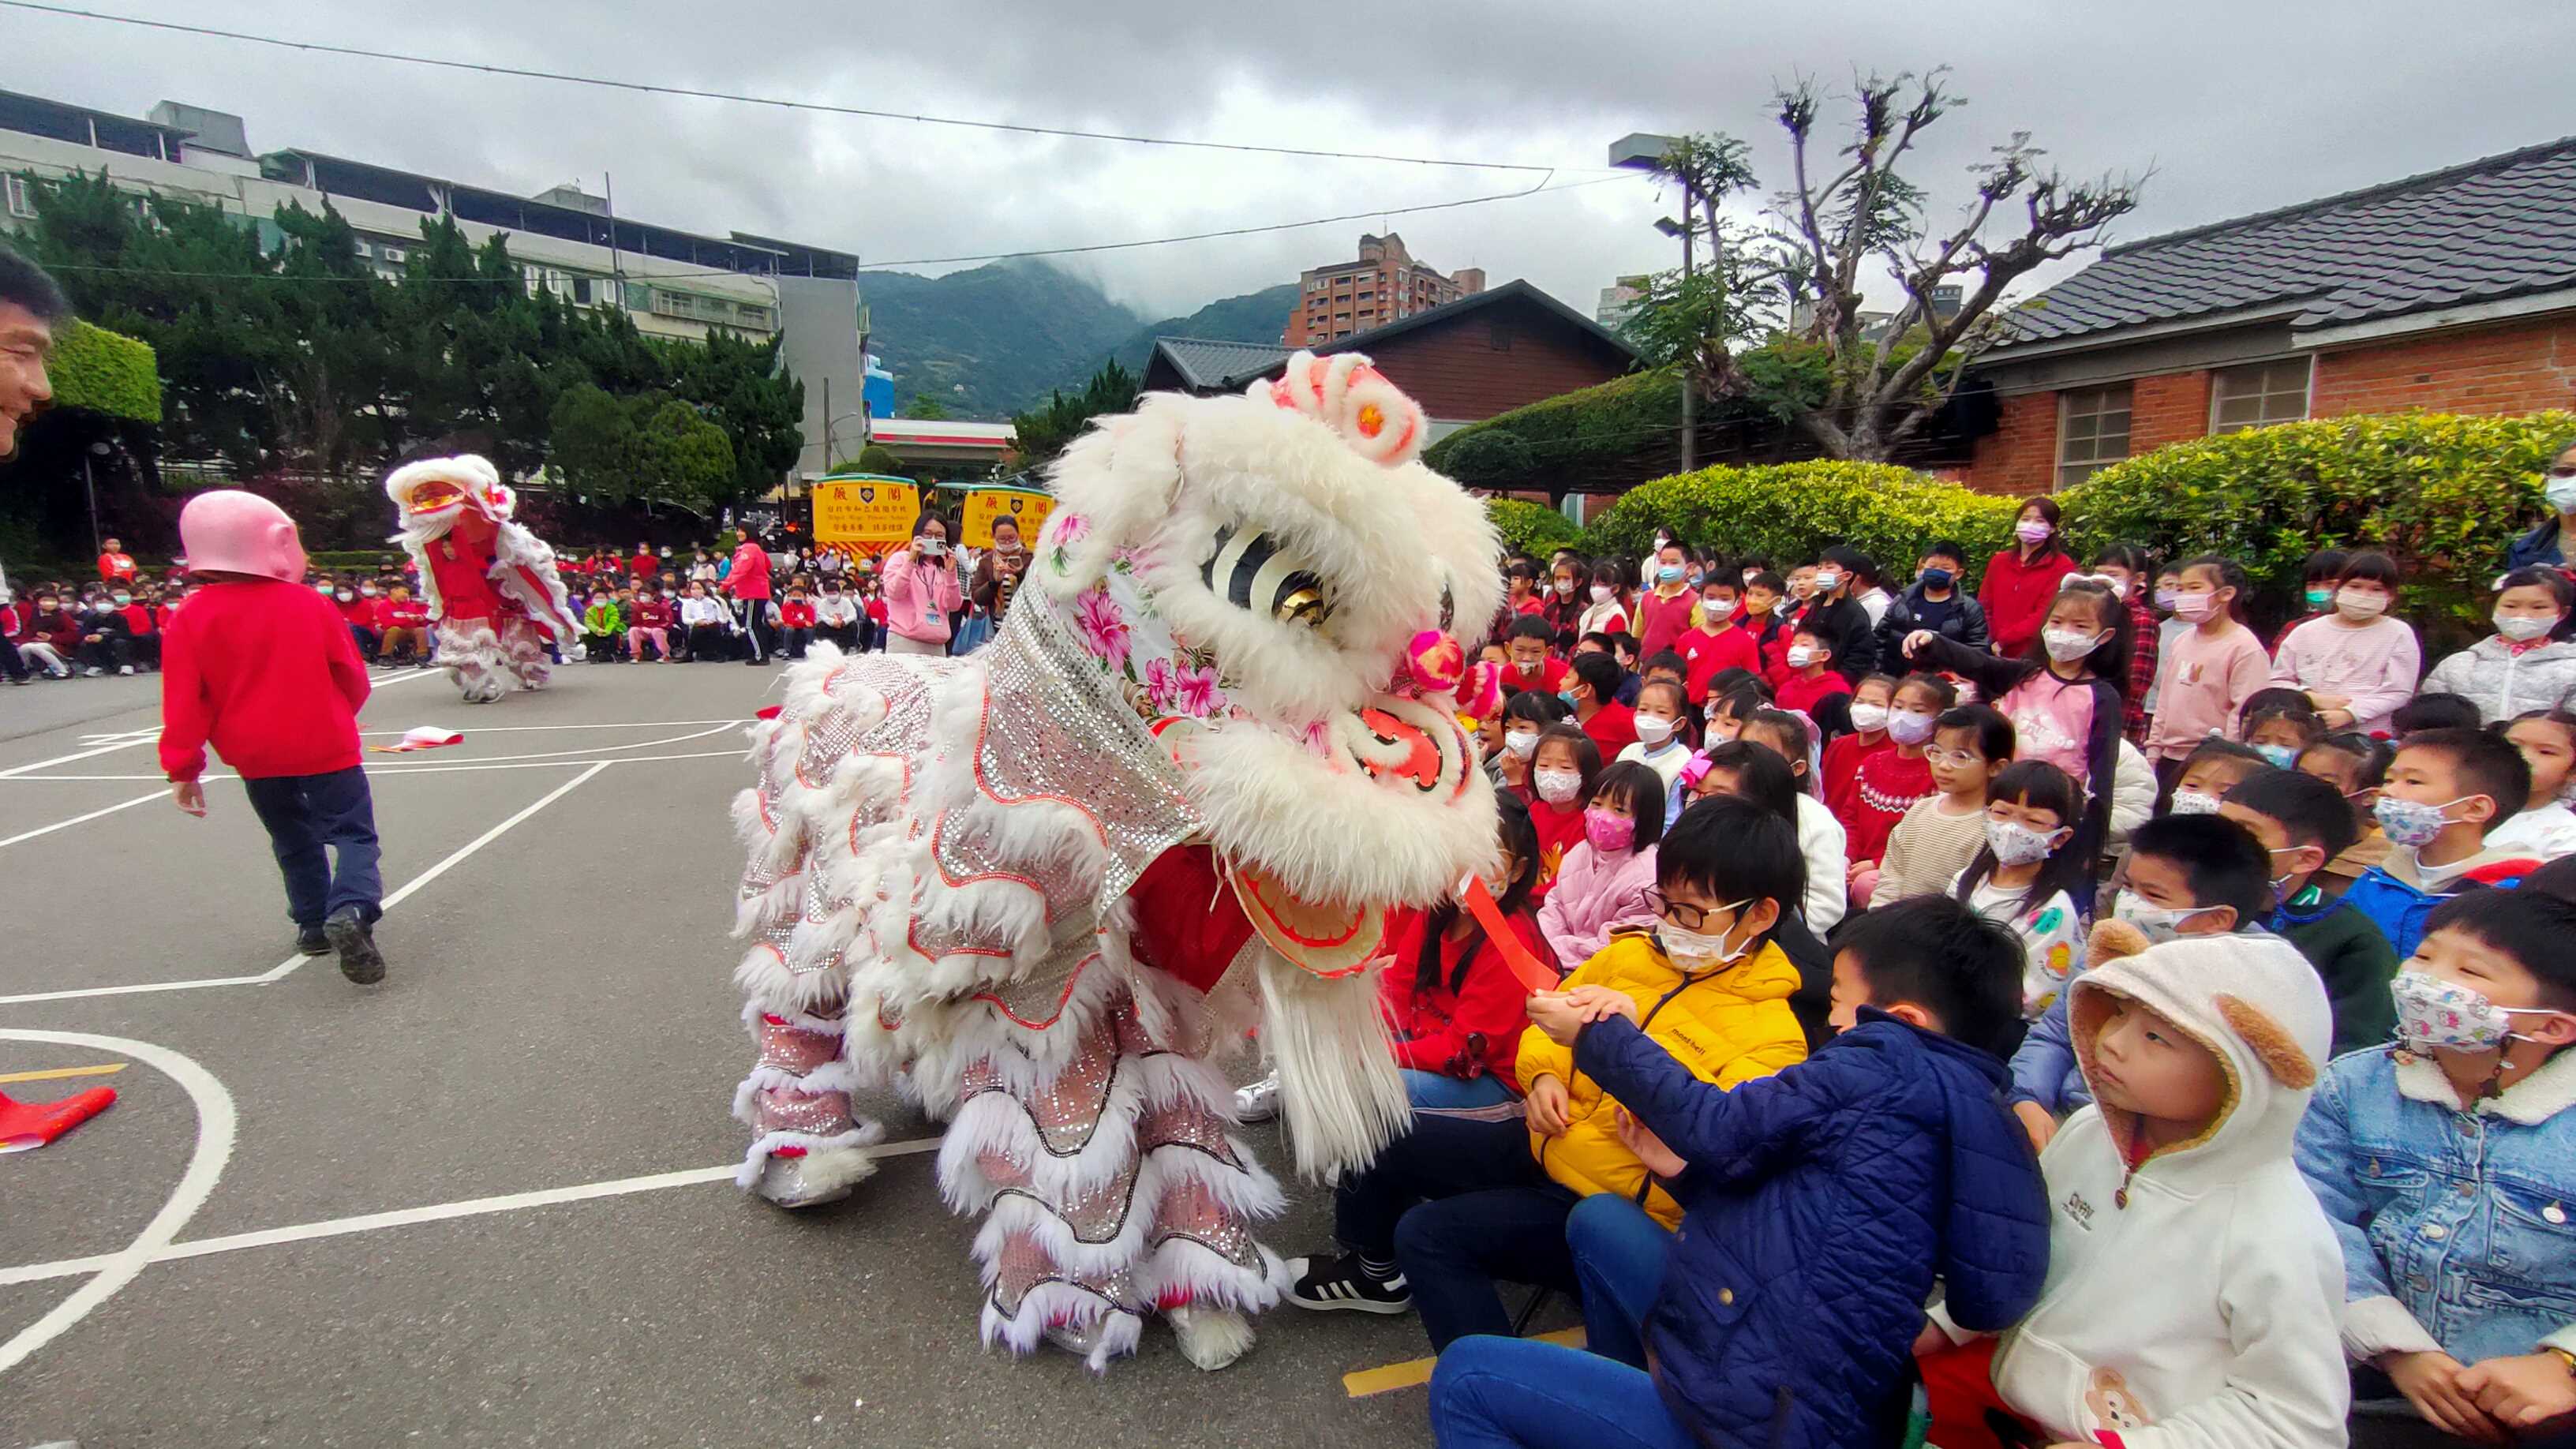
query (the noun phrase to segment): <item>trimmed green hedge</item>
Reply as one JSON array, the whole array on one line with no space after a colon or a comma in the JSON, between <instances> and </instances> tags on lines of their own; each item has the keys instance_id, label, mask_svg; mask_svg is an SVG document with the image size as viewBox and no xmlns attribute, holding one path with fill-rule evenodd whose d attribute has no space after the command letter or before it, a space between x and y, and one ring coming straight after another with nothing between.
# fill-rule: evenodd
<instances>
[{"instance_id":1,"label":"trimmed green hedge","mask_svg":"<svg viewBox=\"0 0 2576 1449\"><path fill-rule=\"evenodd\" d=\"M76 319L57 341L46 365L58 406L88 410L131 421L156 424L163 420L162 392L154 349L140 341Z\"/></svg>"},{"instance_id":2,"label":"trimmed green hedge","mask_svg":"<svg viewBox=\"0 0 2576 1449\"><path fill-rule=\"evenodd\" d=\"M2019 500L1976 492L1900 466L1824 460L1748 467L1717 467L1656 480L1628 492L1586 532L1585 544L1595 555L1642 557L1658 525L1671 527L1677 537L1733 555L1759 553L1781 563L1813 559L1822 548L1839 543L1856 546L1901 579L1929 543L1944 538L1964 545L1971 575L2008 543Z\"/></svg>"},{"instance_id":3,"label":"trimmed green hedge","mask_svg":"<svg viewBox=\"0 0 2576 1449\"><path fill-rule=\"evenodd\" d=\"M2113 540L2141 544L2169 559L2214 551L2240 562L2260 585L2276 592L2297 587L2305 555L2323 547L2376 548L2395 556L2409 576L2403 612L2418 619L2482 624L2489 609L2489 587L2514 536L2546 514L2538 476L2551 451L2576 435L2576 412L2551 411L2513 417L2475 417L2421 413L2357 416L2280 425L2180 443L2113 465L2060 496L2071 542L2087 550Z\"/></svg>"},{"instance_id":4,"label":"trimmed green hedge","mask_svg":"<svg viewBox=\"0 0 2576 1449\"><path fill-rule=\"evenodd\" d=\"M1584 530L1555 509L1531 501L1497 497L1486 502L1487 513L1510 551L1528 554L1543 561L1558 548L1582 548L1584 541Z\"/></svg>"},{"instance_id":5,"label":"trimmed green hedge","mask_svg":"<svg viewBox=\"0 0 2576 1449\"><path fill-rule=\"evenodd\" d=\"M1677 459L1680 385L1677 373L1667 369L1630 375L1528 404L1462 429L1430 445L1422 455L1425 464L1467 486L1515 490L1588 491L1584 485L1615 486L1669 470ZM1717 424L1723 404L1702 403L1701 428Z\"/></svg>"}]
</instances>

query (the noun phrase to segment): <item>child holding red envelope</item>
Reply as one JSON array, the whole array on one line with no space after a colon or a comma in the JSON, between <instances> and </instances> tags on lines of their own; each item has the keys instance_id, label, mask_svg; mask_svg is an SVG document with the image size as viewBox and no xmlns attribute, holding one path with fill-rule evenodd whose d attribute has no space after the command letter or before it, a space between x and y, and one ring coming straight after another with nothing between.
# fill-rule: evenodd
<instances>
[{"instance_id":1,"label":"child holding red envelope","mask_svg":"<svg viewBox=\"0 0 2576 1449\"><path fill-rule=\"evenodd\" d=\"M1416 1109L1474 1109L1502 1106L1518 1096L1513 1066L1526 1020L1525 1004L1530 991L1506 960L1512 944L1546 962L1547 948L1527 905L1538 875L1538 842L1528 807L1506 792L1497 796L1501 853L1494 873L1478 879L1509 939L1498 938L1479 910L1457 901L1396 915L1388 924L1380 992L1409 1098Z\"/></svg>"}]
</instances>

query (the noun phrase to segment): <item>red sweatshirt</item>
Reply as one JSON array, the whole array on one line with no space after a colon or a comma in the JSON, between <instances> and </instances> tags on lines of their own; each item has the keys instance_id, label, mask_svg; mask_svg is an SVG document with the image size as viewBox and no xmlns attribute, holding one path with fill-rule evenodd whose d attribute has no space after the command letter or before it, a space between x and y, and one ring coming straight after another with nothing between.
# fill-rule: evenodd
<instances>
[{"instance_id":1,"label":"red sweatshirt","mask_svg":"<svg viewBox=\"0 0 2576 1449\"><path fill-rule=\"evenodd\" d=\"M1685 588L1669 598L1650 590L1641 595L1636 610L1639 632L1638 643L1640 661L1646 660L1663 651L1675 648L1684 635L1691 632L1691 615L1700 598L1696 589Z\"/></svg>"},{"instance_id":2,"label":"red sweatshirt","mask_svg":"<svg viewBox=\"0 0 2576 1449\"><path fill-rule=\"evenodd\" d=\"M368 596L354 595L346 602L333 601L345 623L373 631L381 628L381 607L378 600Z\"/></svg>"},{"instance_id":3,"label":"red sweatshirt","mask_svg":"<svg viewBox=\"0 0 2576 1449\"><path fill-rule=\"evenodd\" d=\"M1713 634L1701 629L1685 630L1675 646L1688 662L1686 685L1691 704L1705 705L1714 676L1730 668L1743 668L1760 676L1764 668L1753 634L1740 627L1730 627Z\"/></svg>"},{"instance_id":4,"label":"red sweatshirt","mask_svg":"<svg viewBox=\"0 0 2576 1449\"><path fill-rule=\"evenodd\" d=\"M1385 952L1392 960L1379 979L1381 1003L1394 1034L1394 1057L1399 1067L1466 1079L1473 1063L1519 1090L1513 1067L1526 1018L1527 991L1480 928L1474 933L1475 951L1455 992L1449 984L1458 969L1464 944L1443 939L1438 944L1438 979L1429 989L1417 986L1427 913L1407 909L1388 921ZM1526 909L1507 918L1515 937L1543 963L1552 955ZM1474 1035L1484 1038L1479 1052L1469 1040Z\"/></svg>"},{"instance_id":5,"label":"red sweatshirt","mask_svg":"<svg viewBox=\"0 0 2576 1449\"><path fill-rule=\"evenodd\" d=\"M648 600L638 600L633 606L629 618L630 626L648 629L660 629L669 627L673 618L671 606L658 599Z\"/></svg>"},{"instance_id":6,"label":"red sweatshirt","mask_svg":"<svg viewBox=\"0 0 2576 1449\"><path fill-rule=\"evenodd\" d=\"M815 610L809 601L789 601L779 604L781 626L787 628L813 628L815 623Z\"/></svg>"},{"instance_id":7,"label":"red sweatshirt","mask_svg":"<svg viewBox=\"0 0 2576 1449\"><path fill-rule=\"evenodd\" d=\"M2009 548L1993 556L1986 569L1978 596L1986 612L1992 649L2000 658L2020 659L2041 632L2049 606L2063 577L2075 571L2076 564L2053 542L2034 559L2025 564L2019 547Z\"/></svg>"},{"instance_id":8,"label":"red sweatshirt","mask_svg":"<svg viewBox=\"0 0 2576 1449\"><path fill-rule=\"evenodd\" d=\"M397 600L388 599L384 601L381 616L385 627L413 629L426 627L429 617L427 604L417 598Z\"/></svg>"},{"instance_id":9,"label":"red sweatshirt","mask_svg":"<svg viewBox=\"0 0 2576 1449\"><path fill-rule=\"evenodd\" d=\"M119 611L125 620L131 634L138 638L148 637L155 633L159 627L155 609L137 600Z\"/></svg>"},{"instance_id":10,"label":"red sweatshirt","mask_svg":"<svg viewBox=\"0 0 2576 1449\"><path fill-rule=\"evenodd\" d=\"M169 623L163 647L163 725L158 754L166 775L174 781L195 780L205 768L208 742L245 779L331 773L360 764L356 715L370 694L366 668L333 601L299 585L263 580L218 583L201 590Z\"/></svg>"},{"instance_id":11,"label":"red sweatshirt","mask_svg":"<svg viewBox=\"0 0 2576 1449\"><path fill-rule=\"evenodd\" d=\"M1776 707L1782 710L1804 712L1813 718L1816 703L1833 694L1850 695L1850 683L1829 666L1823 669L1812 679L1802 673L1788 675L1777 687Z\"/></svg>"},{"instance_id":12,"label":"red sweatshirt","mask_svg":"<svg viewBox=\"0 0 2576 1449\"><path fill-rule=\"evenodd\" d=\"M1530 814L1537 833L1540 850L1540 868L1537 886L1529 899L1534 908L1553 886L1565 854L1586 838L1585 811L1579 803L1562 808L1540 801L1530 804Z\"/></svg>"}]
</instances>

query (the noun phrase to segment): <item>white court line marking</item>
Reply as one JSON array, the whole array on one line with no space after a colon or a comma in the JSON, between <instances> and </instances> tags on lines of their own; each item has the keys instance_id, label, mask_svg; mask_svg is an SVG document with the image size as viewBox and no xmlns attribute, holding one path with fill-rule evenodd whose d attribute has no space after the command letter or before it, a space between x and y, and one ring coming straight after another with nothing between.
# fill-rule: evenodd
<instances>
[{"instance_id":1,"label":"white court line marking","mask_svg":"<svg viewBox=\"0 0 2576 1449\"><path fill-rule=\"evenodd\" d=\"M755 722L748 718L719 720L701 719L545 725L541 726L492 726L462 727L466 733L485 734L512 732L543 732L581 730L661 728L735 724L748 725ZM407 731L395 729L362 730L361 735L401 735Z\"/></svg>"},{"instance_id":2,"label":"white court line marking","mask_svg":"<svg viewBox=\"0 0 2576 1449\"><path fill-rule=\"evenodd\" d=\"M0 849L68 828L169 796L167 787L106 807L5 838L0 838Z\"/></svg>"},{"instance_id":3,"label":"white court line marking","mask_svg":"<svg viewBox=\"0 0 2576 1449\"><path fill-rule=\"evenodd\" d=\"M592 758L547 759L506 763L465 762L440 765L403 765L370 763L363 766L371 778L415 774L575 767L603 762ZM706 758L745 759L747 750L737 747L711 751L689 752L661 756L623 757L604 761L612 765ZM10 783L25 784L60 782L133 782L159 780L161 776L144 774L116 775L55 775L24 777ZM201 780L212 783L239 779L230 775L206 775Z\"/></svg>"},{"instance_id":4,"label":"white court line marking","mask_svg":"<svg viewBox=\"0 0 2576 1449\"><path fill-rule=\"evenodd\" d=\"M384 899L381 907L390 910L516 826L608 768L613 761L597 761L580 774L562 784L442 859ZM0 997L0 1006L248 984L264 984L281 980L312 958L297 953L260 975L75 989Z\"/></svg>"},{"instance_id":5,"label":"white court line marking","mask_svg":"<svg viewBox=\"0 0 2576 1449\"><path fill-rule=\"evenodd\" d=\"M0 771L0 779L14 778L58 764L70 763L153 741L158 737L159 729L157 725L148 730L131 732L133 736L82 751ZM376 678L371 681L371 692L427 675L400 675L392 678Z\"/></svg>"},{"instance_id":6,"label":"white court line marking","mask_svg":"<svg viewBox=\"0 0 2576 1449\"><path fill-rule=\"evenodd\" d=\"M395 1210L171 1244L150 1255L153 1263L179 1261L240 1250L286 1245L339 1236L722 1181L731 1181L740 1164L728 1164ZM0 1268L0 1286L58 1278L98 1271L119 1255L94 1256ZM880 1159L934 1151L943 1139L932 1137L873 1147L870 1152Z\"/></svg>"},{"instance_id":7,"label":"white court line marking","mask_svg":"<svg viewBox=\"0 0 2576 1449\"><path fill-rule=\"evenodd\" d=\"M172 1079L189 1095L197 1115L197 1139L184 1172L164 1203L130 1245L122 1251L92 1261L94 1276L43 1316L0 1346L1 1375L71 1328L124 1287L171 1242L209 1196L229 1159L237 1129L234 1101L219 1080L191 1058L156 1044L123 1038L82 1033L0 1028L0 1039L69 1046L120 1054L144 1061Z\"/></svg>"}]
</instances>

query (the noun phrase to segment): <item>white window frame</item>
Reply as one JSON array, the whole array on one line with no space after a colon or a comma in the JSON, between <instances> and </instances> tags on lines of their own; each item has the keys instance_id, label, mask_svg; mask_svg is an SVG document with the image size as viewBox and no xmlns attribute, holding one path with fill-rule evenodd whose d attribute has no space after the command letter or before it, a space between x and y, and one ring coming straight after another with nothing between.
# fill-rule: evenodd
<instances>
[{"instance_id":1,"label":"white window frame","mask_svg":"<svg viewBox=\"0 0 2576 1449\"><path fill-rule=\"evenodd\" d=\"M2095 471L2133 455L2135 430L2135 384L2127 382L2059 391L2059 405L2052 474L2052 491L2062 490L2090 476ZM2076 416L2075 401L2078 397L2102 399L2115 392L2127 393L2127 406L2118 410L2095 406L2090 416L2097 419L2115 410L2126 415L2127 421L2120 434L2120 450L2116 456L2103 452L2098 424L2094 436L2083 440L2087 445L2086 457L2070 457L2070 424ZM2070 477L2069 469L2082 470Z\"/></svg>"},{"instance_id":2,"label":"white window frame","mask_svg":"<svg viewBox=\"0 0 2576 1449\"><path fill-rule=\"evenodd\" d=\"M2302 358L2278 358L2267 361L2214 369L2211 373L2208 433L2212 436L2309 419L2313 415L2315 372L2315 354ZM2296 417L2264 415L2253 420L2221 423L2220 413L2223 403L2230 400L2222 396L2223 385L2231 375L2241 376L2259 371L2266 373L2292 365L2298 366L2300 373L2299 407ZM2267 409L2271 399L2288 396L2285 392L2267 387L2252 395L2263 400Z\"/></svg>"},{"instance_id":3,"label":"white window frame","mask_svg":"<svg viewBox=\"0 0 2576 1449\"><path fill-rule=\"evenodd\" d=\"M25 177L13 174L5 177L5 209L8 215L15 218L33 220L37 214L32 188Z\"/></svg>"}]
</instances>

